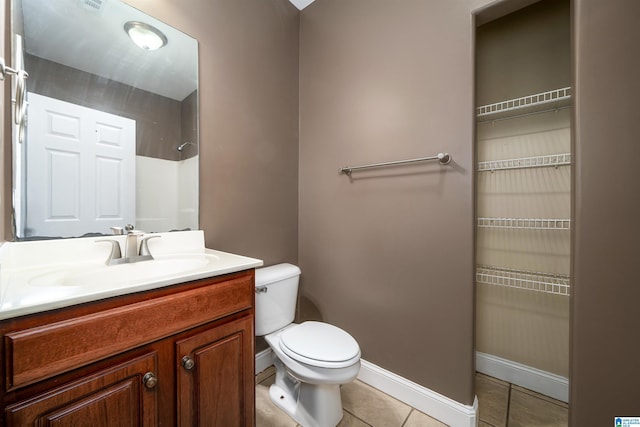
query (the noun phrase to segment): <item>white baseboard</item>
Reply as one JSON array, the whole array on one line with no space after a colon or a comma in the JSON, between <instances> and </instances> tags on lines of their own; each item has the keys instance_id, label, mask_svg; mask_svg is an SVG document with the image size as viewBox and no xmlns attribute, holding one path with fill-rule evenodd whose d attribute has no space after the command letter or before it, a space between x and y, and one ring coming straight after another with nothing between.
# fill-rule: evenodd
<instances>
[{"instance_id":1,"label":"white baseboard","mask_svg":"<svg viewBox=\"0 0 640 427\"><path fill-rule=\"evenodd\" d=\"M255 359L255 374L258 374L273 365L272 356L272 350L269 348L261 351L256 354Z\"/></svg>"},{"instance_id":2,"label":"white baseboard","mask_svg":"<svg viewBox=\"0 0 640 427\"><path fill-rule=\"evenodd\" d=\"M506 381L564 402L568 402L569 392L569 386L567 378L515 362L492 355L480 352L476 352L476 370L481 373Z\"/></svg>"},{"instance_id":3,"label":"white baseboard","mask_svg":"<svg viewBox=\"0 0 640 427\"><path fill-rule=\"evenodd\" d=\"M361 368L357 379L391 396L452 427L476 427L478 422L477 414L478 410L478 402L476 396L472 406L462 404L371 363L361 359ZM256 354L256 373L261 372L272 365L271 350L267 349Z\"/></svg>"},{"instance_id":4,"label":"white baseboard","mask_svg":"<svg viewBox=\"0 0 640 427\"><path fill-rule=\"evenodd\" d=\"M361 367L358 379L440 421L452 427L475 427L478 423L477 413L478 409L478 402L476 396L472 406L462 404L449 398L364 360L361 360Z\"/></svg>"}]
</instances>

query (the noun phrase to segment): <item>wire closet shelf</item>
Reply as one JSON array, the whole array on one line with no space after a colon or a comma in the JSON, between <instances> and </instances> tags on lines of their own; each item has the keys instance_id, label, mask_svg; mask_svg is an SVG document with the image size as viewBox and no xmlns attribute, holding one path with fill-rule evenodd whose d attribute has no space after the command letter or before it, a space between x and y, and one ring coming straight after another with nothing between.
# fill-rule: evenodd
<instances>
[{"instance_id":1,"label":"wire closet shelf","mask_svg":"<svg viewBox=\"0 0 640 427\"><path fill-rule=\"evenodd\" d=\"M476 113L478 118L486 118L490 121L503 118L514 117L521 115L535 114L541 112L552 111L570 107L572 87L565 87L544 92L534 94L477 107Z\"/></svg>"},{"instance_id":2,"label":"wire closet shelf","mask_svg":"<svg viewBox=\"0 0 640 427\"><path fill-rule=\"evenodd\" d=\"M484 161L478 163L478 172L491 172L501 170L508 170L532 168L551 167L555 167L571 165L571 153L563 153L557 154L539 156L527 157L511 159Z\"/></svg>"},{"instance_id":3,"label":"wire closet shelf","mask_svg":"<svg viewBox=\"0 0 640 427\"><path fill-rule=\"evenodd\" d=\"M479 217L477 220L478 227L487 228L523 229L559 230L570 230L571 226L571 219L551 219L515 218L495 218Z\"/></svg>"},{"instance_id":4,"label":"wire closet shelf","mask_svg":"<svg viewBox=\"0 0 640 427\"><path fill-rule=\"evenodd\" d=\"M536 292L566 296L570 296L570 279L569 275L545 273L483 265L476 265L476 283L520 289ZM549 112L570 108L572 92L571 86L477 107L478 123L485 123ZM477 172L548 167L556 167L571 165L572 159L571 152L554 154L478 162ZM479 228L535 230L571 230L571 219L547 218L502 218L479 217L476 224Z\"/></svg>"},{"instance_id":5,"label":"wire closet shelf","mask_svg":"<svg viewBox=\"0 0 640 427\"><path fill-rule=\"evenodd\" d=\"M476 266L476 282L480 284L486 284L546 293L566 296L570 296L570 278L568 275L541 273L522 270L510 269L481 265Z\"/></svg>"}]
</instances>

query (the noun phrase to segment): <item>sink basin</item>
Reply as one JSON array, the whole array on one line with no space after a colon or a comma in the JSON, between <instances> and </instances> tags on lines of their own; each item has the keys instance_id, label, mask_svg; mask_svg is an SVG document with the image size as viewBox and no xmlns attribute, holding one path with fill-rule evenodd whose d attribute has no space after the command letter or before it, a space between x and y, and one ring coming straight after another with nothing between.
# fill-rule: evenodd
<instances>
[{"instance_id":1,"label":"sink basin","mask_svg":"<svg viewBox=\"0 0 640 427\"><path fill-rule=\"evenodd\" d=\"M111 266L101 265L82 266L71 268L55 269L32 276L28 281L29 285L35 286L96 287L102 287L106 286L115 287L127 286L133 283L149 282L161 279L165 280L173 276L182 276L209 269L219 261L219 257L212 254L181 254L168 257L128 264L123 264Z\"/></svg>"},{"instance_id":2,"label":"sink basin","mask_svg":"<svg viewBox=\"0 0 640 427\"><path fill-rule=\"evenodd\" d=\"M206 248L202 230L156 233L160 238L151 240L149 248L155 259L128 264L104 265L110 250L109 245L97 244L95 237L17 242L6 242L0 246L0 320L138 292L239 272L261 266L261 260ZM126 236L111 236L123 246Z\"/></svg>"}]
</instances>

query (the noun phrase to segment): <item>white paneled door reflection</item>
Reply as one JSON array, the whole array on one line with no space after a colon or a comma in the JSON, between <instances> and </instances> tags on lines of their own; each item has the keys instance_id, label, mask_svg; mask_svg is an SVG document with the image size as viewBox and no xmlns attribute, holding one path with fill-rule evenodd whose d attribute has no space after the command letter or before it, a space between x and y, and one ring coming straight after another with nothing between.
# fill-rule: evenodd
<instances>
[{"instance_id":1,"label":"white paneled door reflection","mask_svg":"<svg viewBox=\"0 0 640 427\"><path fill-rule=\"evenodd\" d=\"M135 121L130 119L36 94L28 93L28 133L26 155L26 236L80 236L88 230L109 234L109 227L135 222Z\"/></svg>"}]
</instances>

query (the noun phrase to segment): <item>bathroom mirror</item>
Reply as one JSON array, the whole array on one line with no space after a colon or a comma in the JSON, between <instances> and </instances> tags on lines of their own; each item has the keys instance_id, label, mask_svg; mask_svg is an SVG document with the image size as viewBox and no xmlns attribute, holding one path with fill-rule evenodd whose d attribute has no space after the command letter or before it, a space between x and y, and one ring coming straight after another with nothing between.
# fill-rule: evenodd
<instances>
[{"instance_id":1,"label":"bathroom mirror","mask_svg":"<svg viewBox=\"0 0 640 427\"><path fill-rule=\"evenodd\" d=\"M13 124L13 219L16 240L110 234L111 228L131 224L147 233L198 228L198 98L197 93L198 47L196 40L119 0L11 0L13 66L26 70L26 112L23 142L19 141L20 125Z\"/></svg>"}]
</instances>

